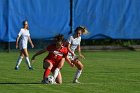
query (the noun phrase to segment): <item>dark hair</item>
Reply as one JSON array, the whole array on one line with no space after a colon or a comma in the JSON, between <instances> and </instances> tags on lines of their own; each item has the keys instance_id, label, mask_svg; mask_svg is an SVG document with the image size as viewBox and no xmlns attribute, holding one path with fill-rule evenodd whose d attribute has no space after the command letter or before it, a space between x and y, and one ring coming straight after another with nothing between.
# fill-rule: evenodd
<instances>
[{"instance_id":1,"label":"dark hair","mask_svg":"<svg viewBox=\"0 0 140 93\"><path fill-rule=\"evenodd\" d=\"M83 28L79 26L79 27L76 28L75 31L76 32L80 30L83 30Z\"/></svg>"},{"instance_id":2,"label":"dark hair","mask_svg":"<svg viewBox=\"0 0 140 93\"><path fill-rule=\"evenodd\" d=\"M60 34L59 34L54 37L56 41L61 42L65 41L64 40L64 35Z\"/></svg>"},{"instance_id":3,"label":"dark hair","mask_svg":"<svg viewBox=\"0 0 140 93\"><path fill-rule=\"evenodd\" d=\"M23 24L24 26L26 22L27 22L29 21L25 20L24 19Z\"/></svg>"}]
</instances>

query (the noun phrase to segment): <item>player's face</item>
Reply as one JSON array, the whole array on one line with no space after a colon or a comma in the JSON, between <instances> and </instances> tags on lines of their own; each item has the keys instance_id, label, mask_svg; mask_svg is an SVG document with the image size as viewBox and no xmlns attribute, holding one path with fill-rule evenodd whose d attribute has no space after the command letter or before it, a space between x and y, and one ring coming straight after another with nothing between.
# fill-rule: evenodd
<instances>
[{"instance_id":1,"label":"player's face","mask_svg":"<svg viewBox=\"0 0 140 93\"><path fill-rule=\"evenodd\" d=\"M81 30L80 30L76 32L77 37L81 36L82 32Z\"/></svg>"},{"instance_id":2,"label":"player's face","mask_svg":"<svg viewBox=\"0 0 140 93\"><path fill-rule=\"evenodd\" d=\"M62 47L63 43L61 42L56 42L56 48L58 48L58 49Z\"/></svg>"},{"instance_id":3,"label":"player's face","mask_svg":"<svg viewBox=\"0 0 140 93\"><path fill-rule=\"evenodd\" d=\"M26 28L27 30L28 26L28 22L25 22L24 24L24 28Z\"/></svg>"}]
</instances>

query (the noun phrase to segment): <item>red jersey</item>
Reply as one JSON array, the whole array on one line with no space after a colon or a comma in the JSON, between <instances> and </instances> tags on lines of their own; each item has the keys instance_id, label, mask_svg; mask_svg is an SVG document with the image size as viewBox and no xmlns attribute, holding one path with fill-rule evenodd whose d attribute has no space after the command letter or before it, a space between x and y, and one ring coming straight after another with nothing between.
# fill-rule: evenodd
<instances>
[{"instance_id":1,"label":"red jersey","mask_svg":"<svg viewBox=\"0 0 140 93\"><path fill-rule=\"evenodd\" d=\"M53 60L51 61L58 63L56 62L60 62L63 57L66 56L67 56L68 52L67 48L63 46L58 50L55 45L54 43L53 45L49 45L46 49L49 53L48 55L44 60L44 61L49 60Z\"/></svg>"}]
</instances>

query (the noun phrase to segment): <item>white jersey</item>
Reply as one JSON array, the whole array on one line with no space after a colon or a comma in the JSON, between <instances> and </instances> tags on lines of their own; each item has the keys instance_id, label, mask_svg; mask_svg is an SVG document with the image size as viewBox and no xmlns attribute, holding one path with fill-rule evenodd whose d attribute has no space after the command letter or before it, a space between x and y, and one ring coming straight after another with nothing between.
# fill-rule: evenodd
<instances>
[{"instance_id":1,"label":"white jersey","mask_svg":"<svg viewBox=\"0 0 140 93\"><path fill-rule=\"evenodd\" d=\"M27 48L28 40L29 35L30 36L29 30L24 29L22 28L19 33L18 35L19 35L20 38L21 36L19 46L20 50L23 49Z\"/></svg>"},{"instance_id":2,"label":"white jersey","mask_svg":"<svg viewBox=\"0 0 140 93\"><path fill-rule=\"evenodd\" d=\"M74 53L78 45L80 45L81 39L81 37L74 38L73 36L70 36L68 40L66 41L70 44L71 44L70 48L73 53ZM71 58L72 58L71 53L68 53L68 57Z\"/></svg>"}]
</instances>

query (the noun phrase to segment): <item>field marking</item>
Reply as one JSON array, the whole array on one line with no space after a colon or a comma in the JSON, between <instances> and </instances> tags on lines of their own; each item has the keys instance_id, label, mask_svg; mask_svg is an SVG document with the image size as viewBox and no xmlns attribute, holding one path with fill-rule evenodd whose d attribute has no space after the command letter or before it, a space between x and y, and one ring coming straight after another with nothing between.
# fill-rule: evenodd
<instances>
[{"instance_id":1,"label":"field marking","mask_svg":"<svg viewBox=\"0 0 140 93\"><path fill-rule=\"evenodd\" d=\"M0 85L40 85L38 84L43 85L47 85L47 84L44 84L38 82L36 83L13 83L15 82L7 83L9 82L5 83L4 82L0 83ZM88 85L92 85L95 84L95 85L100 83L82 83L78 84L74 83L62 83L62 85L86 85L84 84ZM57 86L58 85L60 84L56 84ZM52 84L52 85L55 85L55 84ZM51 84L48 84L49 85L51 85Z\"/></svg>"}]
</instances>

